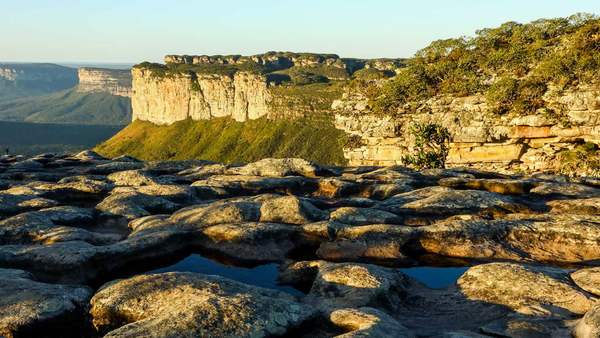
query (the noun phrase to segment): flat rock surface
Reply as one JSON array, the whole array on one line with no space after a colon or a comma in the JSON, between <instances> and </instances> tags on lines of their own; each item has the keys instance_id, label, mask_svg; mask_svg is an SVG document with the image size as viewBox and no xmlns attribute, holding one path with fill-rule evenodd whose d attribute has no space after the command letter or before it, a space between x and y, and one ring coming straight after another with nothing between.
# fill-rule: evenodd
<instances>
[{"instance_id":1,"label":"flat rock surface","mask_svg":"<svg viewBox=\"0 0 600 338\"><path fill-rule=\"evenodd\" d=\"M544 175L510 176L466 168L416 171L402 167L326 168L302 159L266 159L250 164L225 165L206 161L144 162L125 156L110 160L88 150L75 156L5 157L0 172L0 331L6 337L39 337L39 327L48 328L47 337L221 337L225 336L390 337L597 337L600 330L597 299L600 294L600 189L597 180ZM299 296L243 284L223 277L183 272L143 275L149 271L170 266L191 254L200 254L215 262L234 266L253 267L275 263L281 268L277 283L294 286L306 294ZM433 289L395 268L435 266L440 267L471 266L456 282L442 289Z\"/></svg>"}]
</instances>

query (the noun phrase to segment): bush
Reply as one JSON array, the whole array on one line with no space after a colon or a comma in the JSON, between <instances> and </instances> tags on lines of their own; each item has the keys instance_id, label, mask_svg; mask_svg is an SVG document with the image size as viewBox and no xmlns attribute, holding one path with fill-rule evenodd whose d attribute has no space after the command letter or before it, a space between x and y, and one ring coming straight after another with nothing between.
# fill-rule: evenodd
<instances>
[{"instance_id":1,"label":"bush","mask_svg":"<svg viewBox=\"0 0 600 338\"><path fill-rule=\"evenodd\" d=\"M411 125L410 133L415 137L415 155L407 155L402 158L402 162L406 165L411 165L417 169L444 168L449 151L449 144L451 137L448 129L438 124L426 123L415 123Z\"/></svg>"}]
</instances>

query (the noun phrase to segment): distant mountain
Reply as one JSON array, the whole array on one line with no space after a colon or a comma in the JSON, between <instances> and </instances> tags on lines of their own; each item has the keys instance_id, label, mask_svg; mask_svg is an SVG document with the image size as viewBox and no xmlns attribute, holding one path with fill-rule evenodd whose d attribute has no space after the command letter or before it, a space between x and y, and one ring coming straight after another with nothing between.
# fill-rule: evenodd
<instances>
[{"instance_id":1,"label":"distant mountain","mask_svg":"<svg viewBox=\"0 0 600 338\"><path fill-rule=\"evenodd\" d=\"M31 64L25 63L21 64L17 63L0 63L0 102L8 101L23 98L39 96L63 91L72 88L79 83L77 70L72 68L47 63Z\"/></svg>"}]
</instances>

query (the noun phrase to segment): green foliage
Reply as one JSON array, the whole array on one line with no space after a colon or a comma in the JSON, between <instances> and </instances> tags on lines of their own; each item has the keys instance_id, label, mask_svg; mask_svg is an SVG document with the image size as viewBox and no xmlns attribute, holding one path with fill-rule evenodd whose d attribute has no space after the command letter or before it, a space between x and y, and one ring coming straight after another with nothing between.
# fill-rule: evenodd
<instances>
[{"instance_id":1,"label":"green foliage","mask_svg":"<svg viewBox=\"0 0 600 338\"><path fill-rule=\"evenodd\" d=\"M42 96L0 103L0 120L18 122L51 123L78 124L117 125L125 125L131 121L132 112L131 99L106 93L82 93L75 90L69 90L64 92Z\"/></svg>"},{"instance_id":2,"label":"green foliage","mask_svg":"<svg viewBox=\"0 0 600 338\"><path fill-rule=\"evenodd\" d=\"M447 128L437 124L427 123L415 123L411 125L410 133L415 137L414 143L415 151L415 155L406 155L402 158L402 162L406 165L411 165L419 170L423 169L438 168L445 168L445 164L449 151L449 144L451 136Z\"/></svg>"},{"instance_id":3,"label":"green foliage","mask_svg":"<svg viewBox=\"0 0 600 338\"><path fill-rule=\"evenodd\" d=\"M510 109L517 111L528 112L541 107L541 90L546 88L539 83L553 83L564 86L574 86L581 83L596 84L600 74L600 20L596 15L580 13L567 18L544 19L525 24L509 22L495 28L488 28L477 31L475 37L463 37L456 39L438 40L416 53L414 57L406 62L410 67L402 72L393 80L387 83L381 88L381 97L371 104L376 111L393 113L406 105L419 104L432 95L441 94L450 94L458 96L466 96L475 93L486 93L494 109L504 112ZM516 83L517 79L526 79L532 83ZM495 78L501 79L489 87Z\"/></svg>"},{"instance_id":4,"label":"green foliage","mask_svg":"<svg viewBox=\"0 0 600 338\"><path fill-rule=\"evenodd\" d=\"M587 142L577 146L574 149L562 151L560 154L561 165L558 174L569 175L579 172L579 173L593 170L595 171L600 170L600 153L597 145L591 142Z\"/></svg>"},{"instance_id":5,"label":"green foliage","mask_svg":"<svg viewBox=\"0 0 600 338\"><path fill-rule=\"evenodd\" d=\"M168 126L158 126L148 122L135 121L111 139L99 145L95 150L108 158L127 154L143 160L179 160L197 158L226 163L249 162L268 157L299 157L314 161L324 165L342 165L346 164L342 149L347 137L343 131L336 129L330 119L300 118L292 120L271 120L262 118L241 123L227 117L201 121L183 120Z\"/></svg>"}]
</instances>

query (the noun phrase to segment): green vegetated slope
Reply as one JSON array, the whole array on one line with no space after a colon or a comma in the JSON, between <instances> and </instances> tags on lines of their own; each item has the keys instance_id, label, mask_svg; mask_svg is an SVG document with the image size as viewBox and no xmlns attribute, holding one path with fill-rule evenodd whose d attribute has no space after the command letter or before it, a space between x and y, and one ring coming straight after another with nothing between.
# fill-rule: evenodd
<instances>
[{"instance_id":1,"label":"green vegetated slope","mask_svg":"<svg viewBox=\"0 0 600 338\"><path fill-rule=\"evenodd\" d=\"M559 91L580 86L597 86L600 78L600 17L590 14L577 14L566 18L542 19L526 24L508 22L496 28L488 28L477 31L475 36L435 41L429 46L417 52L414 57L406 61L407 67L392 80L382 85L363 83L356 86L363 94L371 99L374 110L393 114L410 112L435 95L444 94L455 96L466 96L477 93L485 94L491 111L497 114L513 113L528 114L545 107L542 97L553 85Z\"/></svg>"},{"instance_id":2,"label":"green vegetated slope","mask_svg":"<svg viewBox=\"0 0 600 338\"><path fill-rule=\"evenodd\" d=\"M60 92L78 85L78 78L77 69L47 63L31 64L10 64L0 63L0 69L11 70L22 75L13 80L0 76L0 102L10 101L22 98L40 96L52 93Z\"/></svg>"},{"instance_id":3,"label":"green vegetated slope","mask_svg":"<svg viewBox=\"0 0 600 338\"><path fill-rule=\"evenodd\" d=\"M262 118L241 123L228 118L217 118L212 120L194 121L189 119L167 126L158 126L148 122L136 121L132 123L108 141L94 149L104 156L111 157L127 154L143 160L179 160L196 158L210 160L222 163L250 162L269 157L299 157L315 161L324 165L341 165L346 163L342 150L347 137L343 131L336 129L329 119L301 118L290 120L270 120Z\"/></svg>"},{"instance_id":4,"label":"green vegetated slope","mask_svg":"<svg viewBox=\"0 0 600 338\"><path fill-rule=\"evenodd\" d=\"M72 154L83 150L92 148L98 144L110 138L119 132L125 126L102 126L80 125L48 124L21 123L15 122L4 122L0 121L0 150L3 155L6 148L10 148L10 154L34 155L47 152Z\"/></svg>"},{"instance_id":5,"label":"green vegetated slope","mask_svg":"<svg viewBox=\"0 0 600 338\"><path fill-rule=\"evenodd\" d=\"M124 125L130 122L132 114L131 99L106 93L85 93L77 92L76 88L58 93L0 103L0 120L16 122L53 123L99 125Z\"/></svg>"}]
</instances>

